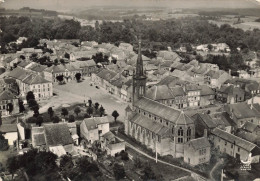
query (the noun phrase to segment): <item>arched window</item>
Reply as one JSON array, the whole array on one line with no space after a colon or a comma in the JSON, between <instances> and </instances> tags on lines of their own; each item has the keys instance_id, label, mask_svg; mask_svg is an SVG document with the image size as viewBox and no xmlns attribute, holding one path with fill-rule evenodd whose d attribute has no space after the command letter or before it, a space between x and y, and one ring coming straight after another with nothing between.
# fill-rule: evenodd
<instances>
[{"instance_id":1,"label":"arched window","mask_svg":"<svg viewBox=\"0 0 260 181\"><path fill-rule=\"evenodd\" d=\"M190 137L191 135L191 129L192 128L188 127L187 132L187 137Z\"/></svg>"},{"instance_id":2,"label":"arched window","mask_svg":"<svg viewBox=\"0 0 260 181\"><path fill-rule=\"evenodd\" d=\"M183 130L181 126L178 130L178 136L183 136Z\"/></svg>"}]
</instances>

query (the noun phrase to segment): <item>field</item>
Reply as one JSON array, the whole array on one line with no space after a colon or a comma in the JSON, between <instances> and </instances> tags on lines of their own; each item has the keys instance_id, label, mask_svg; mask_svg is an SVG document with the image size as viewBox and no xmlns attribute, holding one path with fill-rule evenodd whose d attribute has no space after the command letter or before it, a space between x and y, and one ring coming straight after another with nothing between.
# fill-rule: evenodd
<instances>
[{"instance_id":1,"label":"field","mask_svg":"<svg viewBox=\"0 0 260 181\"><path fill-rule=\"evenodd\" d=\"M241 21L242 22L237 24L235 23L239 20L238 19L236 16L226 15L227 16L223 16L217 20L209 20L209 22L218 25L216 26L220 26L224 24L228 24L235 28L240 28L244 30L244 31L251 30L255 29L256 28L260 29L260 22L255 22L255 21L257 18L258 17L248 16L245 17L240 19Z\"/></svg>"}]
</instances>

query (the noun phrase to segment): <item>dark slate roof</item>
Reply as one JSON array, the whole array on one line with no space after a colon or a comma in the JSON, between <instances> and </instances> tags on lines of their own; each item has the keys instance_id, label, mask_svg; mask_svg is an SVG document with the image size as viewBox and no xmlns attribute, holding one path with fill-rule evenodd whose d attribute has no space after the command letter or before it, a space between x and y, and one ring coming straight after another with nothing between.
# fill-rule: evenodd
<instances>
[{"instance_id":1,"label":"dark slate roof","mask_svg":"<svg viewBox=\"0 0 260 181\"><path fill-rule=\"evenodd\" d=\"M237 134L237 136L250 142L253 143L260 141L260 137L255 134L249 132L243 131L239 131Z\"/></svg>"},{"instance_id":2,"label":"dark slate roof","mask_svg":"<svg viewBox=\"0 0 260 181\"><path fill-rule=\"evenodd\" d=\"M16 99L16 96L12 93L9 91L6 90L1 92L0 90L0 101L3 100L11 100Z\"/></svg>"},{"instance_id":3,"label":"dark slate roof","mask_svg":"<svg viewBox=\"0 0 260 181\"><path fill-rule=\"evenodd\" d=\"M70 133L69 129L66 123L56 123L54 124L45 124L44 126L44 130L46 142L48 146L55 146L62 145L62 146L66 145L73 144L73 140Z\"/></svg>"},{"instance_id":4,"label":"dark slate roof","mask_svg":"<svg viewBox=\"0 0 260 181\"><path fill-rule=\"evenodd\" d=\"M194 115L191 117L195 120L199 119L200 117L200 121L201 120L206 124L208 128L213 128L217 127L217 126L212 119L208 114L207 114L198 113Z\"/></svg>"},{"instance_id":5,"label":"dark slate roof","mask_svg":"<svg viewBox=\"0 0 260 181\"><path fill-rule=\"evenodd\" d=\"M24 68L31 63L33 62L30 61L22 61L17 65L20 67Z\"/></svg>"},{"instance_id":6,"label":"dark slate roof","mask_svg":"<svg viewBox=\"0 0 260 181\"><path fill-rule=\"evenodd\" d=\"M101 137L103 137L108 140L110 140L116 137L115 136L111 131L110 131L106 133Z\"/></svg>"},{"instance_id":7,"label":"dark slate roof","mask_svg":"<svg viewBox=\"0 0 260 181\"><path fill-rule=\"evenodd\" d=\"M152 132L161 136L168 136L169 132L169 128L164 126L161 124L153 120L148 118L148 117L138 114L136 114L130 121L146 129L147 129Z\"/></svg>"},{"instance_id":8,"label":"dark slate roof","mask_svg":"<svg viewBox=\"0 0 260 181\"><path fill-rule=\"evenodd\" d=\"M140 99L134 104L135 106L136 107L151 113L156 115L159 117L172 122L175 123L179 116L181 112L178 110L172 108L160 103L155 101L144 97Z\"/></svg>"},{"instance_id":9,"label":"dark slate roof","mask_svg":"<svg viewBox=\"0 0 260 181\"><path fill-rule=\"evenodd\" d=\"M240 93L245 91L239 87L237 87L233 85L228 85L230 86L224 85L222 85L218 91L226 94L235 94L233 95L237 94L241 94Z\"/></svg>"},{"instance_id":10,"label":"dark slate roof","mask_svg":"<svg viewBox=\"0 0 260 181\"><path fill-rule=\"evenodd\" d=\"M234 135L222 130L218 128L214 128L216 129L212 130L211 134L215 135L231 143L234 143L240 147L248 151L252 151L255 147L257 147L256 145L248 141L238 137Z\"/></svg>"},{"instance_id":11,"label":"dark slate roof","mask_svg":"<svg viewBox=\"0 0 260 181\"><path fill-rule=\"evenodd\" d=\"M0 127L0 132L4 133L17 132L17 125L15 124L2 124Z\"/></svg>"},{"instance_id":12,"label":"dark slate roof","mask_svg":"<svg viewBox=\"0 0 260 181\"><path fill-rule=\"evenodd\" d=\"M201 148L206 148L210 147L210 144L207 138L203 137L195 139L193 139L186 143L189 144L196 150L203 149Z\"/></svg>"},{"instance_id":13,"label":"dark slate roof","mask_svg":"<svg viewBox=\"0 0 260 181\"><path fill-rule=\"evenodd\" d=\"M36 133L38 134L33 134L32 137L32 142L33 146L39 146L47 144L46 143L45 137L44 133Z\"/></svg>"},{"instance_id":14,"label":"dark slate roof","mask_svg":"<svg viewBox=\"0 0 260 181\"><path fill-rule=\"evenodd\" d=\"M1 67L0 68L0 75L4 73L5 72L5 68Z\"/></svg>"},{"instance_id":15,"label":"dark slate roof","mask_svg":"<svg viewBox=\"0 0 260 181\"><path fill-rule=\"evenodd\" d=\"M170 89L165 85L156 85L151 88L147 90L146 97L147 97L154 100L161 100L174 99L174 95L172 94Z\"/></svg>"}]
</instances>

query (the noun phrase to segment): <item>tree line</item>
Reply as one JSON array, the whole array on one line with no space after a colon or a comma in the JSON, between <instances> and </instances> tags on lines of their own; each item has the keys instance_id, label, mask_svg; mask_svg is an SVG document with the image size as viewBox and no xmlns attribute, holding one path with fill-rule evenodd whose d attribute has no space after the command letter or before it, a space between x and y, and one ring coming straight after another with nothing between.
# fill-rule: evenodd
<instances>
[{"instance_id":1,"label":"tree line","mask_svg":"<svg viewBox=\"0 0 260 181\"><path fill-rule=\"evenodd\" d=\"M189 17L180 19L176 19L155 21L146 21L138 19L129 19L122 22L114 22L104 21L100 24L97 22L94 27L88 26L81 27L79 22L72 20L53 19L49 20L39 18L19 17L9 17L0 17L0 25L2 32L0 35L0 39L2 50L8 42L14 41L19 37L23 36L28 37L29 44L26 46L35 45L39 39L43 38L52 39L79 39L82 41L96 41L100 43L105 42L110 42L116 44L120 42L132 43L136 42L137 35L142 37L144 47L151 48L158 47L161 49L165 49L169 46L174 47L178 47L183 44L195 44L220 43L225 42L235 51L237 47L248 48L255 51L260 50L260 29L255 29L252 31L245 31L231 27L232 26L226 24L219 27L217 25L211 24L202 17Z\"/></svg>"}]
</instances>

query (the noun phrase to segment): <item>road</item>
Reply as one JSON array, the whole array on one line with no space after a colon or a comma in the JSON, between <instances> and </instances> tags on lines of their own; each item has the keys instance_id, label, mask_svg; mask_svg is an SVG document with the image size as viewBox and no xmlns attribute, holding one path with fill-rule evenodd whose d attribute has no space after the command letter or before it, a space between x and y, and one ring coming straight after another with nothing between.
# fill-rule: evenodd
<instances>
[{"instance_id":1,"label":"road","mask_svg":"<svg viewBox=\"0 0 260 181\"><path fill-rule=\"evenodd\" d=\"M157 161L157 162L170 166L174 168L180 169L184 171L188 172L192 175L196 177L198 181L206 181L207 179L200 175L199 175L196 173L188 169L174 165L170 163L157 159ZM153 157L140 150L132 145L126 141L122 139L117 136L116 136L119 140L124 141L126 142L126 146L132 149L146 157L155 161L156 161L156 159Z\"/></svg>"},{"instance_id":2,"label":"road","mask_svg":"<svg viewBox=\"0 0 260 181\"><path fill-rule=\"evenodd\" d=\"M222 164L223 164L223 160L221 158L215 165L212 169L210 173L210 179L214 181L215 180L213 176L213 174L218 167Z\"/></svg>"}]
</instances>

